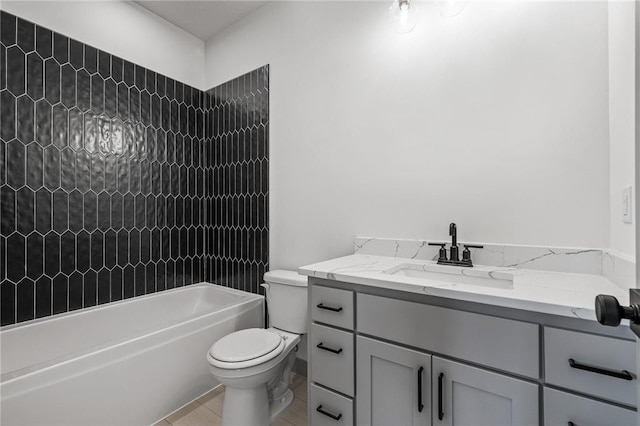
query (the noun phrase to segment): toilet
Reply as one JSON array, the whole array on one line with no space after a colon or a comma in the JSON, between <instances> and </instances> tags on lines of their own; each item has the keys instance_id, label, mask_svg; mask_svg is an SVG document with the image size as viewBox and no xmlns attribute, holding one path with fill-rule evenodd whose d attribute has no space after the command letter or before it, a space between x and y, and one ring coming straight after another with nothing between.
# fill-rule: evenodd
<instances>
[{"instance_id":1,"label":"toilet","mask_svg":"<svg viewBox=\"0 0 640 426\"><path fill-rule=\"evenodd\" d=\"M217 380L226 386L223 408L222 426L266 426L272 424L275 420L293 401L293 391L289 388L290 380L290 373L296 358L297 347L302 335L307 332L307 278L293 271L276 270L265 273L264 284L270 327L266 329L254 328L237 331L217 340L206 353L210 371Z\"/></svg>"}]
</instances>

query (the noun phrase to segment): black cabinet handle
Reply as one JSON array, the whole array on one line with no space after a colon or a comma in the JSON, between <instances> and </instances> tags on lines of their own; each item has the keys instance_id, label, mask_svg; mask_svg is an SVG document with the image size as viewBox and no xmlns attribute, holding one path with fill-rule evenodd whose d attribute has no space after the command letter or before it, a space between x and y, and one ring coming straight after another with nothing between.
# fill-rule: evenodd
<instances>
[{"instance_id":1,"label":"black cabinet handle","mask_svg":"<svg viewBox=\"0 0 640 426\"><path fill-rule=\"evenodd\" d=\"M318 412L335 420L338 421L342 418L342 414L341 413L337 414L335 414L325 410L322 405L319 405L316 410Z\"/></svg>"},{"instance_id":2,"label":"black cabinet handle","mask_svg":"<svg viewBox=\"0 0 640 426\"><path fill-rule=\"evenodd\" d=\"M421 366L418 370L418 410L420 413L423 411L424 407L423 401L422 390L423 375L424 367Z\"/></svg>"},{"instance_id":3,"label":"black cabinet handle","mask_svg":"<svg viewBox=\"0 0 640 426\"><path fill-rule=\"evenodd\" d=\"M568 426L578 426L578 425L571 421L569 421L567 425Z\"/></svg>"},{"instance_id":4,"label":"black cabinet handle","mask_svg":"<svg viewBox=\"0 0 640 426\"><path fill-rule=\"evenodd\" d=\"M442 421L444 417L443 404L443 383L444 373L440 373L438 379L438 417L440 421Z\"/></svg>"},{"instance_id":5,"label":"black cabinet handle","mask_svg":"<svg viewBox=\"0 0 640 426\"><path fill-rule=\"evenodd\" d=\"M317 308L327 310L334 312L340 312L344 309L341 307L335 307L327 306L322 303L321 303L317 305Z\"/></svg>"},{"instance_id":6,"label":"black cabinet handle","mask_svg":"<svg viewBox=\"0 0 640 426\"><path fill-rule=\"evenodd\" d=\"M318 343L316 347L323 350L331 352L335 354L339 354L343 352L343 350L342 348L336 349L331 348L326 346L325 347L321 341L320 343Z\"/></svg>"},{"instance_id":7,"label":"black cabinet handle","mask_svg":"<svg viewBox=\"0 0 640 426\"><path fill-rule=\"evenodd\" d=\"M599 374L617 378L630 381L633 380L633 377L629 371L625 370L618 371L606 369L576 362L573 358L568 360L570 367L577 369L591 372Z\"/></svg>"}]
</instances>

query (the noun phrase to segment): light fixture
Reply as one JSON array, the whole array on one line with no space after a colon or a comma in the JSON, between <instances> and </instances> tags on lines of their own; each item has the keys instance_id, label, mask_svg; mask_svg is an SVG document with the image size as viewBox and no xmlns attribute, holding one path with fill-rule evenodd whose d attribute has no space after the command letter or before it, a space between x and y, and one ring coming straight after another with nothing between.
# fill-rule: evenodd
<instances>
[{"instance_id":1,"label":"light fixture","mask_svg":"<svg viewBox=\"0 0 640 426\"><path fill-rule=\"evenodd\" d=\"M414 29L416 20L416 7L411 2L411 0L394 0L389 9L392 25L395 32L402 34L409 33Z\"/></svg>"},{"instance_id":2,"label":"light fixture","mask_svg":"<svg viewBox=\"0 0 640 426\"><path fill-rule=\"evenodd\" d=\"M437 3L440 9L440 14L444 17L452 17L457 15L461 13L464 9L466 5L467 1L465 0L438 0Z\"/></svg>"}]
</instances>

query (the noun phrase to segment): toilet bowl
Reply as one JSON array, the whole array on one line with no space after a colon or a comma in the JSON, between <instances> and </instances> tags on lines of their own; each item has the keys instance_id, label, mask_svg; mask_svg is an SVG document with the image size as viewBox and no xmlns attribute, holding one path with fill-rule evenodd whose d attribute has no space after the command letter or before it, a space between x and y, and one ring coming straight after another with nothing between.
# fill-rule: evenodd
<instances>
[{"instance_id":1,"label":"toilet bowl","mask_svg":"<svg viewBox=\"0 0 640 426\"><path fill-rule=\"evenodd\" d=\"M296 358L297 346L300 341L300 335L306 333L307 297L306 278L292 271L269 271L264 275L267 305L269 309L271 327L266 329L255 328L242 330L227 335L215 342L207 353L209 369L216 379L226 386L223 408L222 426L236 426L249 425L253 426L270 425L293 402L293 393L290 387L290 373Z\"/></svg>"}]
</instances>

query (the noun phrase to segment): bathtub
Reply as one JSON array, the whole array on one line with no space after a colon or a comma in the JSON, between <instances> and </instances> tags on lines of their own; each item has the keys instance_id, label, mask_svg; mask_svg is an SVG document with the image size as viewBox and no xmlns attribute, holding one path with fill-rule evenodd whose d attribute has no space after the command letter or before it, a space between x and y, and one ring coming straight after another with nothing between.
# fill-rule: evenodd
<instances>
[{"instance_id":1,"label":"bathtub","mask_svg":"<svg viewBox=\"0 0 640 426\"><path fill-rule=\"evenodd\" d=\"M262 326L264 321L264 297L210 284L195 284L189 286L7 327L0 330L0 423L4 425L150 425L218 385L208 370L206 351L217 339L236 330Z\"/></svg>"}]
</instances>

